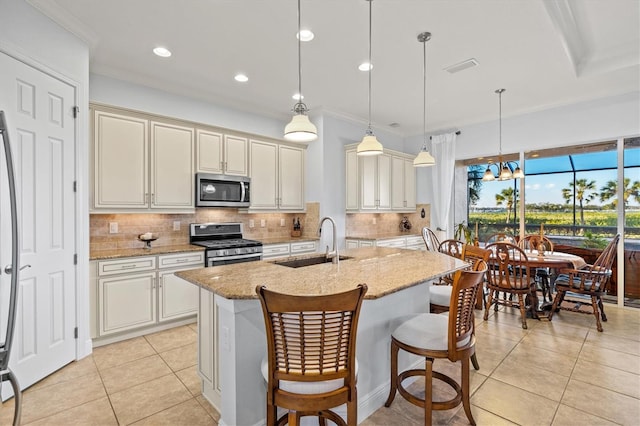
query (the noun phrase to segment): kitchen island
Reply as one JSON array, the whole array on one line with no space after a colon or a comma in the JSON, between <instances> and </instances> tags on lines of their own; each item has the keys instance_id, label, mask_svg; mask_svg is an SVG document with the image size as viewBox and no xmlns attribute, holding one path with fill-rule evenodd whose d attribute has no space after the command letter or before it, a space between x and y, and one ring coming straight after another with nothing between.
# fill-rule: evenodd
<instances>
[{"instance_id":1,"label":"kitchen island","mask_svg":"<svg viewBox=\"0 0 640 426\"><path fill-rule=\"evenodd\" d=\"M260 369L261 361L266 353L266 342L262 312L255 290L258 284L279 292L303 295L317 295L341 292L363 283L368 285L360 316L357 341L358 377L358 419L362 420L382 406L387 396L389 379L389 353L390 333L406 315L421 312L428 312L429 300L428 288L432 280L468 266L463 261L439 253L378 247L349 250L340 255L351 257L336 264L326 263L298 268L292 268L278 264L283 260L243 263L178 272L176 276L200 287L198 326L198 370L203 382L203 395L221 412L220 425L253 425L264 424L265 412L265 385ZM408 357L400 359L401 366L408 366L420 360Z\"/></svg>"}]
</instances>

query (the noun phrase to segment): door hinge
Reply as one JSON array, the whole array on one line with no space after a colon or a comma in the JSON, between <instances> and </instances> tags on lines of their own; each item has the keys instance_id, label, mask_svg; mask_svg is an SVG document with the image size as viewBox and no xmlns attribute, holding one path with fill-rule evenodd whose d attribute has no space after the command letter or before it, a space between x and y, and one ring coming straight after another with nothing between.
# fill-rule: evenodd
<instances>
[{"instance_id":1,"label":"door hinge","mask_svg":"<svg viewBox=\"0 0 640 426\"><path fill-rule=\"evenodd\" d=\"M77 181L74 181L73 184L73 192L77 192Z\"/></svg>"},{"instance_id":2,"label":"door hinge","mask_svg":"<svg viewBox=\"0 0 640 426\"><path fill-rule=\"evenodd\" d=\"M78 261L78 255L76 254L74 254L73 259L73 264L76 265L77 265Z\"/></svg>"},{"instance_id":3,"label":"door hinge","mask_svg":"<svg viewBox=\"0 0 640 426\"><path fill-rule=\"evenodd\" d=\"M74 119L75 117L76 119L78 115L80 110L78 106L74 106L72 109Z\"/></svg>"},{"instance_id":4,"label":"door hinge","mask_svg":"<svg viewBox=\"0 0 640 426\"><path fill-rule=\"evenodd\" d=\"M78 327L75 327L74 330L74 338L77 339L78 337Z\"/></svg>"}]
</instances>

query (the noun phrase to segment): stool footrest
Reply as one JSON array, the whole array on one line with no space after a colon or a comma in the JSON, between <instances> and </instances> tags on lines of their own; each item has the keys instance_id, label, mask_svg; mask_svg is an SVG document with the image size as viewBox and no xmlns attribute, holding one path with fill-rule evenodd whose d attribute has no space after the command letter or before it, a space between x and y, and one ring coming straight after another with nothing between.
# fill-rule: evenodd
<instances>
[{"instance_id":1,"label":"stool footrest","mask_svg":"<svg viewBox=\"0 0 640 426\"><path fill-rule=\"evenodd\" d=\"M432 376L433 378L441 380L451 386L456 393L455 397L449 400L443 401L432 401L432 410L448 410L456 407L462 402L462 388L455 380L448 376L439 372L433 371ZM425 406L425 400L414 395L407 390L402 384L405 379L416 376L424 377L426 373L424 369L413 369L402 372L398 376L398 380L397 387L400 394L409 402L417 406L424 408ZM425 395L429 393L434 394L427 388Z\"/></svg>"}]
</instances>

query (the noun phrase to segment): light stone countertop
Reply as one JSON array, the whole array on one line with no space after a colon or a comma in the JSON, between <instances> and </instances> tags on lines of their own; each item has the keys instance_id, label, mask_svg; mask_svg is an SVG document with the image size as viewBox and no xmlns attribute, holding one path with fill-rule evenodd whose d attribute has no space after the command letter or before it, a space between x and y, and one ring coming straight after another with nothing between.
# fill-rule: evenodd
<instances>
[{"instance_id":1,"label":"light stone countertop","mask_svg":"<svg viewBox=\"0 0 640 426\"><path fill-rule=\"evenodd\" d=\"M90 252L90 260L97 260L114 259L128 257L149 256L174 253L196 251L205 251L204 247L188 244L183 244L181 245L176 245L151 247L151 249L139 248L128 248L104 250L95 250Z\"/></svg>"},{"instance_id":2,"label":"light stone countertop","mask_svg":"<svg viewBox=\"0 0 640 426\"><path fill-rule=\"evenodd\" d=\"M383 232L375 234L349 234L344 238L348 239L369 240L374 241L394 238L410 236L421 236L421 233L418 231L401 231L397 231L389 232Z\"/></svg>"},{"instance_id":3,"label":"light stone countertop","mask_svg":"<svg viewBox=\"0 0 640 426\"><path fill-rule=\"evenodd\" d=\"M353 257L347 260L341 260L338 265L327 263L297 268L290 268L276 264L284 259L235 264L176 272L175 275L187 281L209 290L227 299L258 299L255 290L257 285L264 285L273 290L291 294L306 295L318 295L335 293L349 290L361 283L367 284L368 290L365 299L375 299L467 267L467 263L444 254L429 251L376 247L347 250L340 255ZM299 256L295 259L314 257L318 254Z\"/></svg>"}]
</instances>

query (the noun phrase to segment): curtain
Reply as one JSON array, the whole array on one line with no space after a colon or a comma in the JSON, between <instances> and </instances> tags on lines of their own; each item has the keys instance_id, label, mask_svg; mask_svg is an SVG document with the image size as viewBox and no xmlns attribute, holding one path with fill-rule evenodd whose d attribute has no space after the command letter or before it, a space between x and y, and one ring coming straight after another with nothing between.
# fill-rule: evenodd
<instances>
[{"instance_id":1,"label":"curtain","mask_svg":"<svg viewBox=\"0 0 640 426\"><path fill-rule=\"evenodd\" d=\"M432 150L436 165L431 169L433 193L432 217L434 221L432 227L436 232L441 241L445 239L453 237L453 221L450 219L449 214L452 201L455 164L455 151L456 133L450 133L432 136Z\"/></svg>"}]
</instances>

